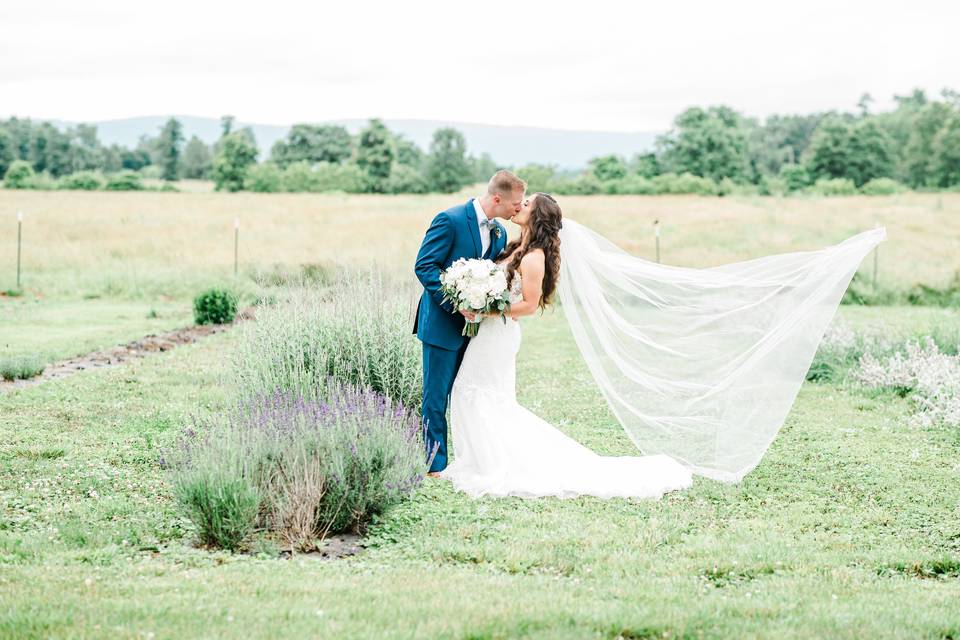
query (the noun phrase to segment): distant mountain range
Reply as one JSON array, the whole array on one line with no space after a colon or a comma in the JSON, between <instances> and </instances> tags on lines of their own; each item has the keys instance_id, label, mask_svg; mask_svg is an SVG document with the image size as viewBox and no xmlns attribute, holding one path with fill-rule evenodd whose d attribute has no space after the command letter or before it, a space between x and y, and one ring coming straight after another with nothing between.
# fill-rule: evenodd
<instances>
[{"instance_id":1,"label":"distant mountain range","mask_svg":"<svg viewBox=\"0 0 960 640\"><path fill-rule=\"evenodd\" d=\"M433 131L443 127L453 127L462 132L466 138L469 152L474 155L488 153L498 163L515 166L531 163L554 164L562 168L582 168L591 157L614 153L629 157L636 153L650 150L659 132L627 132L568 130L425 120L385 120L385 124L393 131L403 134L424 149L428 150ZM142 135L155 136L169 116L147 116L88 123L97 126L99 139L105 144L118 144L130 147L135 146ZM213 118L174 115L183 125L187 139L194 135L208 143L214 142L220 135L219 119ZM290 125L270 125L237 121L235 128L250 127L253 131L263 159L267 157L274 142L287 134ZM336 124L344 126L352 133L356 133L368 123L360 118L324 122L319 124ZM75 123L61 121L56 123L62 127Z\"/></svg>"}]
</instances>

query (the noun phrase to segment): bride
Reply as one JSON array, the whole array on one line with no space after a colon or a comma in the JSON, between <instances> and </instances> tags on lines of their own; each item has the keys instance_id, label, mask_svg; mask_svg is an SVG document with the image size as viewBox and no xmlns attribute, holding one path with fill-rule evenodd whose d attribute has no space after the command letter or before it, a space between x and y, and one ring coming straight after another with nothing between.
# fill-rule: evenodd
<instances>
[{"instance_id":1,"label":"bride","mask_svg":"<svg viewBox=\"0 0 960 640\"><path fill-rule=\"evenodd\" d=\"M506 323L498 316L483 318L478 335L469 341L451 390L450 409L456 459L438 474L471 496L654 497L690 486L692 473L727 482L738 482L758 464L788 415L823 335L862 259L886 236L883 228L861 233L826 249L776 255L701 270L663 265L632 256L598 234L563 217L554 197L538 192L521 204L512 219L521 228L520 239L507 245L497 263L506 272L512 302ZM515 361L521 342L520 319L548 306L557 292L579 350L615 417L644 456L602 458L516 403Z\"/></svg>"},{"instance_id":2,"label":"bride","mask_svg":"<svg viewBox=\"0 0 960 640\"><path fill-rule=\"evenodd\" d=\"M507 245L497 265L506 272L511 302L506 322L497 314L483 319L478 335L470 341L453 385L451 400L451 423L456 458L439 476L452 480L455 486L472 496L572 497L585 494L602 497L659 497L665 492L691 486L691 472L666 454L637 457L602 457L570 438L517 403L515 361L521 342L520 318L544 309L552 300L560 273L560 251L561 209L552 196L538 192L526 200L512 221L522 229L520 239Z\"/></svg>"}]
</instances>

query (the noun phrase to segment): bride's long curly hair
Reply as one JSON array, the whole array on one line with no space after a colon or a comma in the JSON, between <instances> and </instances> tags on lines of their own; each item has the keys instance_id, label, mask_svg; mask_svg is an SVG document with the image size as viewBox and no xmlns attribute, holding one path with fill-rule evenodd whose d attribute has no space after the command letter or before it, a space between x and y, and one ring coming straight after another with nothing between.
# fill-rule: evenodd
<instances>
[{"instance_id":1,"label":"bride's long curly hair","mask_svg":"<svg viewBox=\"0 0 960 640\"><path fill-rule=\"evenodd\" d=\"M509 256L515 253L507 265L507 276L508 284L512 284L514 276L524 256L535 249L541 249L545 257L545 270L542 288L542 294L539 304L541 311L549 304L555 291L560 269L560 243L559 232L562 226L562 211L554 197L546 193L538 192L533 195L535 199L528 223L526 243L521 250L517 251L523 239L513 241L505 247L504 253Z\"/></svg>"}]
</instances>

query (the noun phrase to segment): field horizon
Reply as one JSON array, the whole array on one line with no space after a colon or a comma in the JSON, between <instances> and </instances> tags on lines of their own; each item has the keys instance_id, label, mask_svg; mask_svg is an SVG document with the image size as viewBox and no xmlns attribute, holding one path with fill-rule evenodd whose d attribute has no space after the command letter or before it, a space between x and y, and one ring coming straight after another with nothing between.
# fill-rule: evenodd
<instances>
[{"instance_id":1,"label":"field horizon","mask_svg":"<svg viewBox=\"0 0 960 640\"><path fill-rule=\"evenodd\" d=\"M0 289L14 289L16 250L16 211L23 211L23 287L46 297L114 296L152 299L193 297L203 282L218 283L232 279L234 252L234 219L240 220L239 265L242 272L314 265L364 266L374 262L393 274L412 278L412 262L426 227L437 212L472 197L479 189L467 189L451 195L237 194L210 192L156 193L48 192L0 190L0 211L8 212L8 223L0 225ZM662 262L677 266L706 267L779 253L823 248L879 224L887 227L888 239L879 249L879 283L901 290L920 283L936 287L945 286L960 269L960 194L913 194L811 198L666 196L560 196L564 215L594 229L634 255L654 259L654 221L660 221ZM861 266L861 273L873 273L870 259ZM508 223L511 236L518 231Z\"/></svg>"}]
</instances>

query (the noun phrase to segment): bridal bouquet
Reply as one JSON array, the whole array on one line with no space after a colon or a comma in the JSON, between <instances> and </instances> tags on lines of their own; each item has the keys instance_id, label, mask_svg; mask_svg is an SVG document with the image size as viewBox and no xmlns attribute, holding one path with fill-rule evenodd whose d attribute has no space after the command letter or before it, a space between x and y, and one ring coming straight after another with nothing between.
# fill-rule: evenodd
<instances>
[{"instance_id":1,"label":"bridal bouquet","mask_svg":"<svg viewBox=\"0 0 960 640\"><path fill-rule=\"evenodd\" d=\"M496 311L502 315L509 307L509 294L505 272L490 260L461 258L440 274L441 291L445 300L450 302L457 311L465 310L479 314L476 320L466 322L462 334L469 337L476 337L483 314Z\"/></svg>"}]
</instances>

